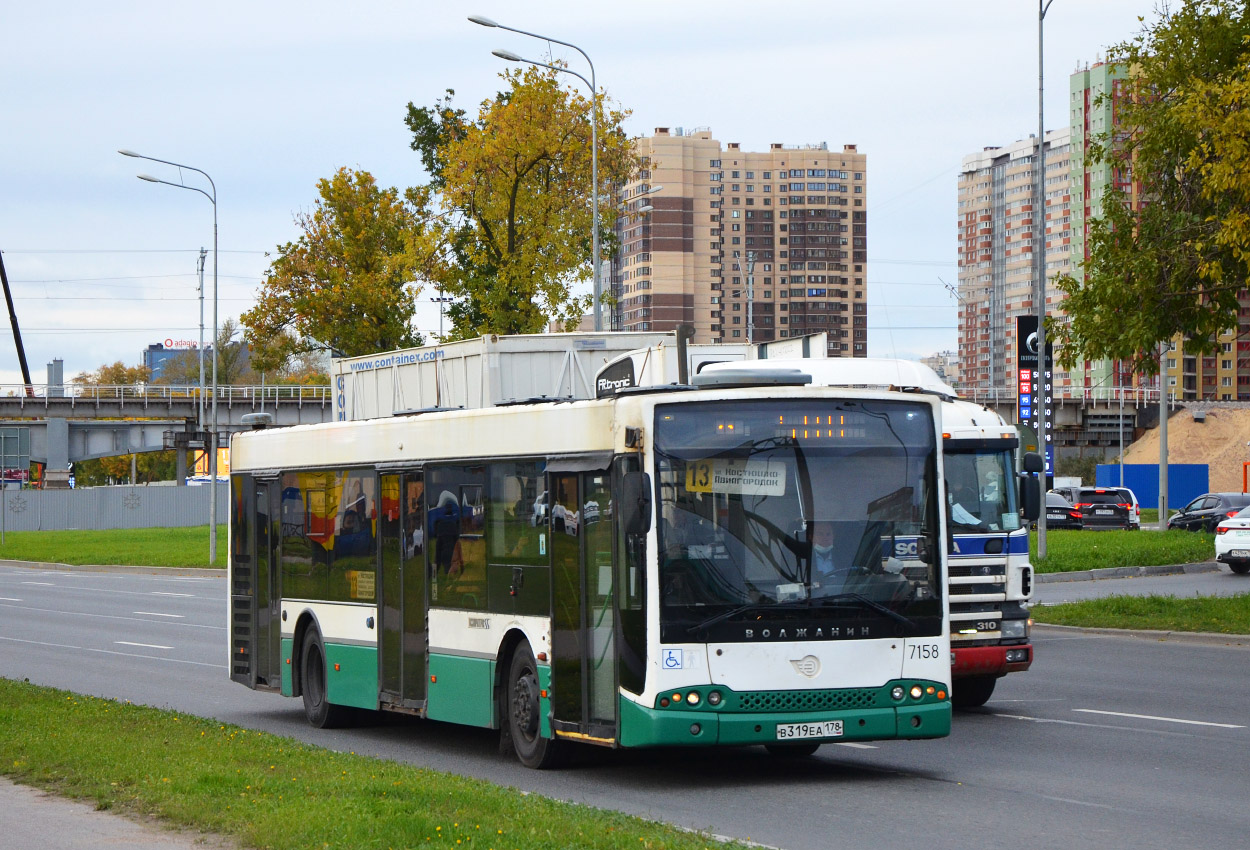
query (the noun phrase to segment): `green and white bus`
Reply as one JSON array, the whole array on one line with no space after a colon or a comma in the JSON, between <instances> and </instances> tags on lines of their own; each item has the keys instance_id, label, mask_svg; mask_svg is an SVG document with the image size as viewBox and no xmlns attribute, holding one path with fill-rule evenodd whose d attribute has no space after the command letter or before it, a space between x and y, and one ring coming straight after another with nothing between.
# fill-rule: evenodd
<instances>
[{"instance_id":1,"label":"green and white bus","mask_svg":"<svg viewBox=\"0 0 1250 850\"><path fill-rule=\"evenodd\" d=\"M308 721L319 728L343 724L358 710L392 711L497 730L528 767L550 767L572 741L609 747L764 745L777 755L810 755L821 743L945 736L951 723L944 490L935 396L810 386L807 374L701 375L701 387L631 389L597 400L431 411L364 421L256 430L234 436L231 461L229 644L231 679L249 687L301 698ZM913 542L923 570L893 558L895 537ZM836 578L813 568L820 556L839 564Z\"/></svg>"}]
</instances>

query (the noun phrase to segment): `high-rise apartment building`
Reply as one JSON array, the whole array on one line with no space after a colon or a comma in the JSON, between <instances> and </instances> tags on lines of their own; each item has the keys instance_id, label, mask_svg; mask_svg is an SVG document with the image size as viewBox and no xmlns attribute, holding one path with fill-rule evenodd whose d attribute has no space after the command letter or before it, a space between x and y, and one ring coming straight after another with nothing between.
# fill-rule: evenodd
<instances>
[{"instance_id":1,"label":"high-rise apartment building","mask_svg":"<svg viewBox=\"0 0 1250 850\"><path fill-rule=\"evenodd\" d=\"M1064 129L1045 134L1044 218L1035 215L1036 143L1035 136L1004 147L990 147L964 158L958 182L959 354L962 386L972 388L996 388L1009 392L1015 389L1016 318L1036 315L1036 271L1034 248L1034 227L1044 223L1047 279L1070 270L1072 262L1070 159L1069 133ZM1057 398L1072 384L1068 374L1056 373L1052 386ZM1062 293L1047 287L1047 313L1062 304Z\"/></svg>"},{"instance_id":2,"label":"high-rise apartment building","mask_svg":"<svg viewBox=\"0 0 1250 850\"><path fill-rule=\"evenodd\" d=\"M1105 193L1113 186L1133 209L1142 203L1141 187L1127 171L1107 163L1090 161L1087 154L1090 145L1113 128L1127 76L1123 68L1102 62L1078 70L1070 77L1070 130L1072 142L1072 179L1075 202L1072 206L1074 258L1087 259L1089 223L1100 215ZM1204 355L1188 350L1184 337L1174 339L1163 366L1169 390L1179 399L1250 400L1250 339L1239 339L1240 329L1234 326L1219 336L1217 353ZM1085 385L1090 396L1107 396L1114 387L1158 387L1158 378L1134 373L1128 362L1105 360L1085 363ZM1250 299L1242 297L1241 322L1250 323ZM1072 272L1079 280L1083 272L1078 262Z\"/></svg>"},{"instance_id":3,"label":"high-rise apartment building","mask_svg":"<svg viewBox=\"0 0 1250 850\"><path fill-rule=\"evenodd\" d=\"M738 143L721 144L708 129L689 130L658 128L653 136L639 139L636 147L644 163L639 176L620 191L623 214L616 225L621 248L612 265L613 330L671 330L681 323L695 326L695 342L762 342L826 331L831 356L867 356L866 267L867 263L866 156L848 144L838 153L825 145L773 145L765 152L742 151Z\"/></svg>"}]
</instances>

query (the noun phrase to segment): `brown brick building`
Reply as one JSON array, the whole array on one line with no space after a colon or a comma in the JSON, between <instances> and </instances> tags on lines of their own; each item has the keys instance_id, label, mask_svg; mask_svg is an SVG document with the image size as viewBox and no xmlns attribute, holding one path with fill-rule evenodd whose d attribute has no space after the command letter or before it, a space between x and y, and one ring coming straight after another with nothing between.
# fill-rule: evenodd
<instances>
[{"instance_id":1,"label":"brown brick building","mask_svg":"<svg viewBox=\"0 0 1250 850\"><path fill-rule=\"evenodd\" d=\"M830 356L867 356L866 253L866 157L851 144L834 153L826 145L788 146L774 143L767 152L744 152L736 142L722 146L706 128L686 132L659 127L653 136L637 140L644 167L636 180L621 189L621 206L625 213L616 225L622 248L612 263L610 291L616 301L611 322L614 330L670 330L685 322L695 326L695 342L763 342L821 332L828 333Z\"/></svg>"}]
</instances>

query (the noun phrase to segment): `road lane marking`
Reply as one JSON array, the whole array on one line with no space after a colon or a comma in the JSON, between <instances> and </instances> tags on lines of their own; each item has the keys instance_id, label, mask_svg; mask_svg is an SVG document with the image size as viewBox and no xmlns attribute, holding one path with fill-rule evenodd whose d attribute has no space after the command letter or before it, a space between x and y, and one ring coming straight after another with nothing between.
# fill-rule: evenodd
<instances>
[{"instance_id":1,"label":"road lane marking","mask_svg":"<svg viewBox=\"0 0 1250 850\"><path fill-rule=\"evenodd\" d=\"M0 605L0 607L33 612L66 615L80 617L119 620L152 624L153 620L137 618L132 616L111 615L80 611L70 611L59 609L49 609L30 606ZM201 623L168 623L172 625L187 628L212 630L217 631L226 631L226 626Z\"/></svg>"},{"instance_id":2,"label":"road lane marking","mask_svg":"<svg viewBox=\"0 0 1250 850\"><path fill-rule=\"evenodd\" d=\"M0 597L0 601L15 602L20 602L24 600L17 598L4 597Z\"/></svg>"},{"instance_id":3,"label":"road lane marking","mask_svg":"<svg viewBox=\"0 0 1250 850\"><path fill-rule=\"evenodd\" d=\"M1106 724L1092 723L1067 720L1001 713L994 712L990 716L1034 722L1040 724L1051 724L1142 733L1158 736L1168 736L1194 738L1193 734L1189 733Z\"/></svg>"},{"instance_id":4,"label":"road lane marking","mask_svg":"<svg viewBox=\"0 0 1250 850\"><path fill-rule=\"evenodd\" d=\"M851 748L862 749L877 749L877 746L853 742L835 742L835 745Z\"/></svg>"},{"instance_id":5,"label":"road lane marking","mask_svg":"<svg viewBox=\"0 0 1250 850\"><path fill-rule=\"evenodd\" d=\"M177 618L179 619L186 618L182 615L154 612L136 611L132 614L139 615L152 616L170 618Z\"/></svg>"},{"instance_id":6,"label":"road lane marking","mask_svg":"<svg viewBox=\"0 0 1250 850\"><path fill-rule=\"evenodd\" d=\"M1038 796L1043 799L1075 805L1114 810L1122 810L1115 806L1068 798L1057 797L1040 794ZM1134 811L1131 809L1122 809L1125 811Z\"/></svg>"},{"instance_id":7,"label":"road lane marking","mask_svg":"<svg viewBox=\"0 0 1250 850\"><path fill-rule=\"evenodd\" d=\"M20 583L27 585L44 586L55 586L55 583L46 582L24 581Z\"/></svg>"},{"instance_id":8,"label":"road lane marking","mask_svg":"<svg viewBox=\"0 0 1250 850\"><path fill-rule=\"evenodd\" d=\"M6 641L24 644L60 649L65 649L143 659L196 666L208 667L223 670L230 669L226 665L160 656L154 656L142 654L70 645L65 645L47 642L0 636L0 641Z\"/></svg>"},{"instance_id":9,"label":"road lane marking","mask_svg":"<svg viewBox=\"0 0 1250 850\"><path fill-rule=\"evenodd\" d=\"M152 590L151 595L156 595L172 597L194 598L194 594L169 592L153 591Z\"/></svg>"},{"instance_id":10,"label":"road lane marking","mask_svg":"<svg viewBox=\"0 0 1250 850\"><path fill-rule=\"evenodd\" d=\"M1137 719L1142 719L1185 724L1234 729L1247 728L1243 725L1231 724L1146 715L1090 709L1072 709L1076 712L1123 717Z\"/></svg>"},{"instance_id":11,"label":"road lane marking","mask_svg":"<svg viewBox=\"0 0 1250 850\"><path fill-rule=\"evenodd\" d=\"M167 650L173 649L175 647L163 645L156 645L126 641L115 641L114 643L118 645L135 646L133 647Z\"/></svg>"}]
</instances>

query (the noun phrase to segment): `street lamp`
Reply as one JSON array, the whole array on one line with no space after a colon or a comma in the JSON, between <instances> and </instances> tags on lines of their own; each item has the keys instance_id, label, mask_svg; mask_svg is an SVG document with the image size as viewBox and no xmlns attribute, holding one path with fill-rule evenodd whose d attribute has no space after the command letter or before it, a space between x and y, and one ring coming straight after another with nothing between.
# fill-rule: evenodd
<instances>
[{"instance_id":1,"label":"street lamp","mask_svg":"<svg viewBox=\"0 0 1250 850\"><path fill-rule=\"evenodd\" d=\"M1038 0L1038 123L1035 194L1033 207L1033 249L1038 277L1037 290L1037 334L1038 380L1034 388L1037 395L1035 402L1038 406L1038 438L1044 461L1049 460L1051 435L1048 429L1050 398L1049 379L1046 373L1046 337L1044 323L1046 314L1045 203L1043 86L1044 82L1043 47L1044 18L1053 0ZM1046 512L1043 507L1037 520L1039 561L1047 557L1047 533ZM1047 489L1047 471L1045 462L1039 479L1040 504L1044 506Z\"/></svg>"},{"instance_id":2,"label":"street lamp","mask_svg":"<svg viewBox=\"0 0 1250 850\"><path fill-rule=\"evenodd\" d=\"M213 306L213 334L214 352L212 374L212 388L213 394L210 417L211 421L209 444L210 453L209 560L210 565L215 564L217 548L217 506L216 491L218 467L217 460L217 438L218 352L216 348L218 325L218 238L217 203L215 183L207 172L194 167L143 155L121 148L118 153L130 157L156 162L199 173L210 182L211 192L180 182L171 182L145 174L136 175L147 182L163 184L198 192L210 200L213 206L213 255L214 259L213 278L214 287Z\"/></svg>"},{"instance_id":3,"label":"street lamp","mask_svg":"<svg viewBox=\"0 0 1250 850\"><path fill-rule=\"evenodd\" d=\"M577 77L590 86L592 95L591 103L592 109L592 259L593 287L592 304L595 332L602 331L601 296L602 289L601 281L600 233L597 168L597 135L598 113L597 90L593 63L585 51L572 43L503 25L483 16L473 15L468 17L469 21L488 28L499 28L541 40L560 44L576 50L584 57L590 67L591 76L589 81L582 75L570 69L528 59L504 50L492 51L493 55L510 62L522 62L570 74Z\"/></svg>"}]
</instances>

